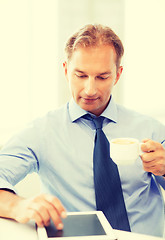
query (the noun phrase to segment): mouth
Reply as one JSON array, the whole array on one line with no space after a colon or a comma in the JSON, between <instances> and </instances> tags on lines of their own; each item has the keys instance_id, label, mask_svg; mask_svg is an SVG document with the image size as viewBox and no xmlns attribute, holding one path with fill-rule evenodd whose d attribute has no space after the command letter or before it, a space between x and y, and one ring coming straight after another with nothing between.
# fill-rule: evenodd
<instances>
[{"instance_id":1,"label":"mouth","mask_svg":"<svg viewBox=\"0 0 165 240\"><path fill-rule=\"evenodd\" d=\"M99 98L98 97L96 98L84 98L82 97L83 102L86 104L92 104L96 102Z\"/></svg>"}]
</instances>

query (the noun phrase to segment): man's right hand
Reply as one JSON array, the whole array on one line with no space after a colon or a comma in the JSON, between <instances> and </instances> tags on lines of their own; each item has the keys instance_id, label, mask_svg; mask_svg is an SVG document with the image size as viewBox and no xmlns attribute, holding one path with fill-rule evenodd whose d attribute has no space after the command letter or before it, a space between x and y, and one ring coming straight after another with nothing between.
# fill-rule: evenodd
<instances>
[{"instance_id":1,"label":"man's right hand","mask_svg":"<svg viewBox=\"0 0 165 240\"><path fill-rule=\"evenodd\" d=\"M29 199L25 199L18 196L17 195L7 191L1 190L0 191L0 216L4 217L11 218L17 221L17 222L24 223L28 222L30 220L34 220L39 227L48 226L51 218L58 230L64 229L63 228L63 224L61 218L65 218L66 216L66 212L63 206L59 200L59 199L51 195L46 194L42 194ZM4 201L6 197L8 207L8 211L4 212L5 211L1 209L3 206L3 199ZM4 204L5 206L5 201Z\"/></svg>"}]
</instances>

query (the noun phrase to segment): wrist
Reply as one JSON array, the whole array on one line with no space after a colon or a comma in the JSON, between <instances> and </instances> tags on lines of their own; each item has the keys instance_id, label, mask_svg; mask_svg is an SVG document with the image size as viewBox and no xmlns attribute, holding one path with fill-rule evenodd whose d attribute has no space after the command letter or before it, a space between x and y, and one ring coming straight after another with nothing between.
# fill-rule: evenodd
<instances>
[{"instance_id":1,"label":"wrist","mask_svg":"<svg viewBox=\"0 0 165 240\"><path fill-rule=\"evenodd\" d=\"M0 190L0 200L1 198L0 205L0 216L3 217L12 219L16 220L16 214L18 214L18 207L17 207L19 203L19 202L22 198L17 195L13 192L6 190Z\"/></svg>"},{"instance_id":2,"label":"wrist","mask_svg":"<svg viewBox=\"0 0 165 240\"><path fill-rule=\"evenodd\" d=\"M15 195L12 199L9 206L10 211L9 215L11 219L13 219L17 221L17 217L20 213L21 209L21 204L24 199L24 198L21 197L15 194Z\"/></svg>"}]
</instances>

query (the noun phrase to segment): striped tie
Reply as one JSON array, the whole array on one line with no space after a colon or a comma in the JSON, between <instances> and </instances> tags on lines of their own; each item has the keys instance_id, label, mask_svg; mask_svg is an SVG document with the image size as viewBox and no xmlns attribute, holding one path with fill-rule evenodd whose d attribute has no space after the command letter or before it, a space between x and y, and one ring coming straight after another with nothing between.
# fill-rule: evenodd
<instances>
[{"instance_id":1,"label":"striped tie","mask_svg":"<svg viewBox=\"0 0 165 240\"><path fill-rule=\"evenodd\" d=\"M83 118L89 119L93 121L96 129L95 142L93 157L94 179L96 203L97 210L102 210L112 227L116 229L127 231L131 231L130 228L128 218L124 201L118 169L117 165L114 163L110 157L110 147L109 142L106 137L102 129L102 125L104 117L93 118L88 114Z\"/></svg>"}]
</instances>

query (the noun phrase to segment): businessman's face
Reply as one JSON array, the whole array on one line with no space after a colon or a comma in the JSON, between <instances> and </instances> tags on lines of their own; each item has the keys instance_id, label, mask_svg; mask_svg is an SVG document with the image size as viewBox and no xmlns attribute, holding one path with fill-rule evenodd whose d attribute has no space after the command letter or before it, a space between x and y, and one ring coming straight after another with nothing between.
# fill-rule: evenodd
<instances>
[{"instance_id":1,"label":"businessman's face","mask_svg":"<svg viewBox=\"0 0 165 240\"><path fill-rule=\"evenodd\" d=\"M114 48L111 46L101 46L97 47L91 47L85 48L81 47L74 51L70 60L64 63L65 74L67 79L68 80L72 95L75 101L81 108L98 116L103 112L109 102L111 93L114 85L116 84L119 79L122 72L122 67L116 68L116 54Z\"/></svg>"}]
</instances>

